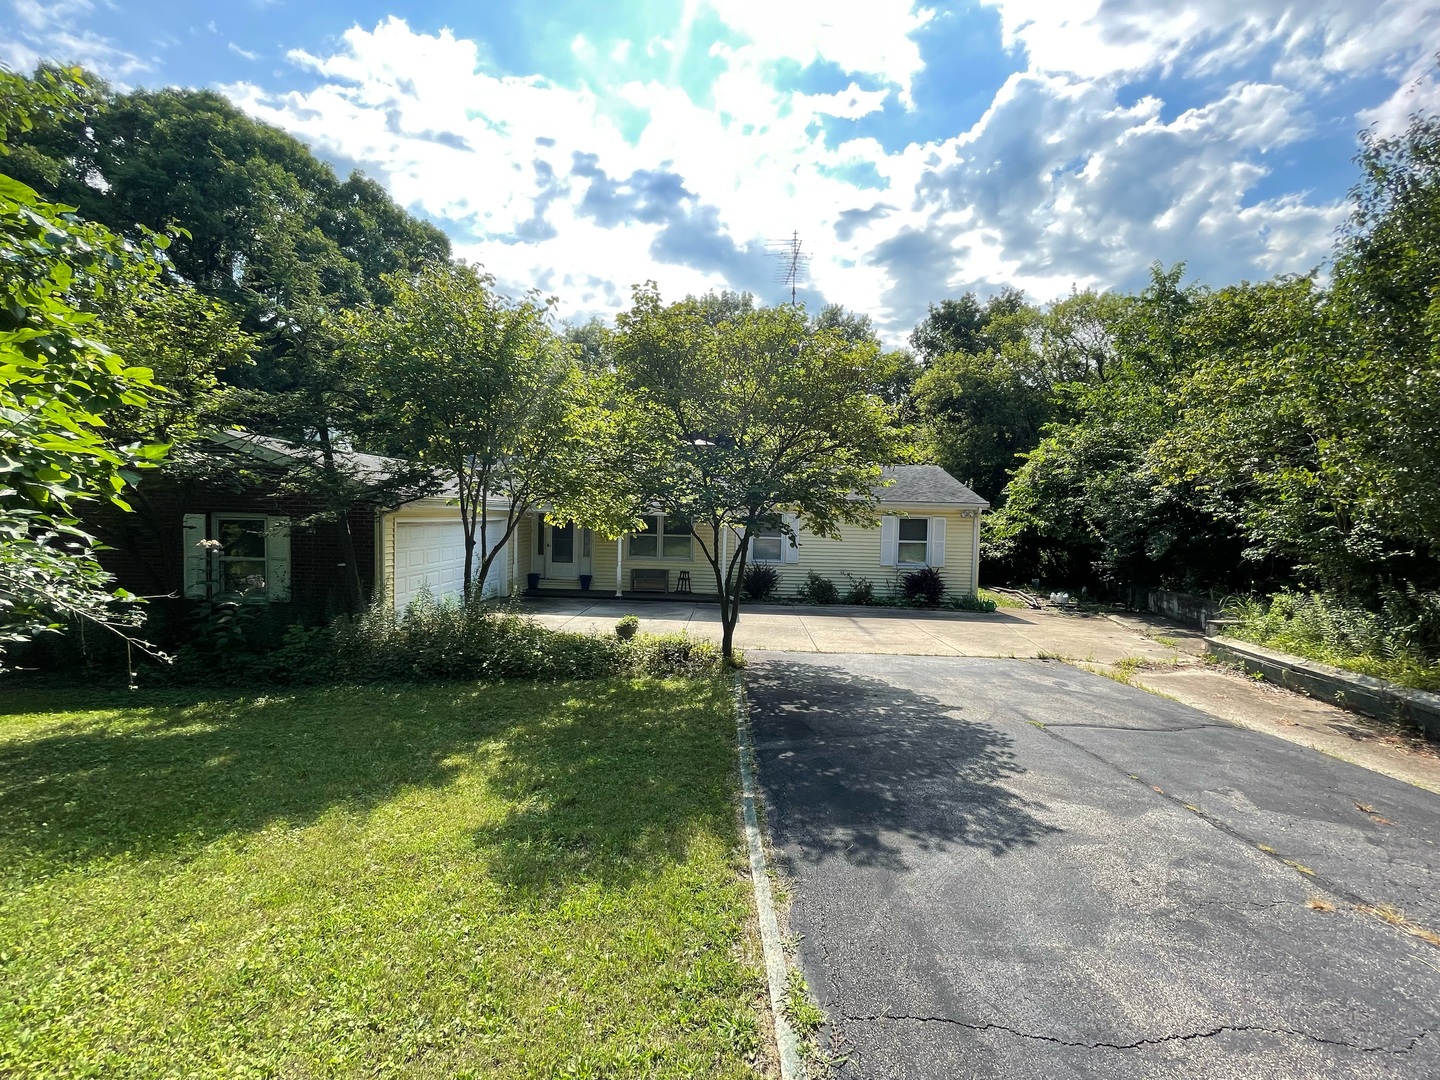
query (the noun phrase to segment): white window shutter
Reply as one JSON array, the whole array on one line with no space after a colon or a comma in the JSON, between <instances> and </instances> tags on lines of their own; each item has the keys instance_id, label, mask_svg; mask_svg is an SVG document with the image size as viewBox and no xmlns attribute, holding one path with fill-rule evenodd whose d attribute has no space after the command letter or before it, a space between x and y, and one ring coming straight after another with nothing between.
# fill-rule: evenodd
<instances>
[{"instance_id":1,"label":"white window shutter","mask_svg":"<svg viewBox=\"0 0 1440 1080\"><path fill-rule=\"evenodd\" d=\"M933 567L943 567L945 563L946 518L940 517L930 518L929 559L929 565Z\"/></svg>"},{"instance_id":2,"label":"white window shutter","mask_svg":"<svg viewBox=\"0 0 1440 1080\"><path fill-rule=\"evenodd\" d=\"M898 557L898 518L894 515L886 515L881 518L881 542L880 565L893 567L897 565Z\"/></svg>"},{"instance_id":3,"label":"white window shutter","mask_svg":"<svg viewBox=\"0 0 1440 1080\"><path fill-rule=\"evenodd\" d=\"M183 596L188 599L207 599L209 590L209 553L202 543L206 538L206 516L202 514L184 514L182 520L183 580Z\"/></svg>"},{"instance_id":4,"label":"white window shutter","mask_svg":"<svg viewBox=\"0 0 1440 1080\"><path fill-rule=\"evenodd\" d=\"M786 522L794 532L794 544L789 537L782 538L782 562L789 564L798 563L799 559L798 543L800 531L798 518L791 513L784 516Z\"/></svg>"},{"instance_id":5,"label":"white window shutter","mask_svg":"<svg viewBox=\"0 0 1440 1080\"><path fill-rule=\"evenodd\" d=\"M287 518L267 518L267 563L266 598L273 601L286 601L290 599L291 553L290 548L290 524Z\"/></svg>"}]
</instances>

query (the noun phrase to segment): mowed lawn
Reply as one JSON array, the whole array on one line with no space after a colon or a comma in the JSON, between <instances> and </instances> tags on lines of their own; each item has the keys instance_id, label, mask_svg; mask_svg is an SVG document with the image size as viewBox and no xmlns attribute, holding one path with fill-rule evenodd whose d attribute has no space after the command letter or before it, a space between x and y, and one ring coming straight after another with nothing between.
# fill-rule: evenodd
<instances>
[{"instance_id":1,"label":"mowed lawn","mask_svg":"<svg viewBox=\"0 0 1440 1080\"><path fill-rule=\"evenodd\" d=\"M260 1077L361 1076L476 1077L751 1076L761 1053L762 975L736 823L733 712L723 681L618 680L576 684L309 689L258 696L94 693L6 688L0 701L0 1076Z\"/></svg>"}]
</instances>

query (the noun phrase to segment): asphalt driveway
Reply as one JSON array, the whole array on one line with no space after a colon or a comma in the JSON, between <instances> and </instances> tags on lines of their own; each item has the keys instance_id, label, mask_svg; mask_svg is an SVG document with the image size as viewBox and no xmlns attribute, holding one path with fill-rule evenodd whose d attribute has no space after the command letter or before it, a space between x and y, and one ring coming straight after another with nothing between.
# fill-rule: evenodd
<instances>
[{"instance_id":1,"label":"asphalt driveway","mask_svg":"<svg viewBox=\"0 0 1440 1080\"><path fill-rule=\"evenodd\" d=\"M825 1034L840 1077L1440 1077L1440 947L1420 935L1440 927L1440 796L1056 662L945 657L751 653L747 685L768 824L794 899L789 914L805 975L831 1020Z\"/></svg>"}]
</instances>

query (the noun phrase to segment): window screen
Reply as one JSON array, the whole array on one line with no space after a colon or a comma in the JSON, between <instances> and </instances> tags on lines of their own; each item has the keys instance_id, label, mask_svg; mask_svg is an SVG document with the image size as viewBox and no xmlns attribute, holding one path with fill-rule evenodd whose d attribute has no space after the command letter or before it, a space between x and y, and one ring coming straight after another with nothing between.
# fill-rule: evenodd
<instances>
[{"instance_id":1,"label":"window screen","mask_svg":"<svg viewBox=\"0 0 1440 1080\"><path fill-rule=\"evenodd\" d=\"M925 564L928 560L929 518L919 518L901 517L898 522L898 547L897 551L898 561L903 564Z\"/></svg>"}]
</instances>

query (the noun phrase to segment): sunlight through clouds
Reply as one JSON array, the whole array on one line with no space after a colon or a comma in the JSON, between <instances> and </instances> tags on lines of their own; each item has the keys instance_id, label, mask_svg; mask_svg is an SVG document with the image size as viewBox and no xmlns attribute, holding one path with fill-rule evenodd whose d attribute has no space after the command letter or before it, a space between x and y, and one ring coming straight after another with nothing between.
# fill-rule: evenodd
<instances>
[{"instance_id":1,"label":"sunlight through clouds","mask_svg":"<svg viewBox=\"0 0 1440 1080\"><path fill-rule=\"evenodd\" d=\"M296 134L343 168L358 167L382 180L399 201L445 228L462 256L482 262L514 290L537 284L559 296L564 314L614 313L637 282L655 278L669 297L713 287L748 289L776 301L764 241L798 231L813 257L808 302L836 301L869 314L898 343L929 303L971 288L987 293L1011 284L1044 301L1077 286L1135 287L1151 263L1187 260L1191 274L1214 284L1316 268L1327 259L1350 182L1355 133L1365 123L1389 129L1440 98L1427 43L1440 39L1440 7L1426 0L1075 0L1003 0L924 4L903 0L668 0L601 13L583 5L546 8L506 0L492 11L456 15L448 28L415 4L366 23L318 6L306 32L287 27L281 9L249 9L243 25L219 11L209 27L173 27L210 66L205 78L253 115ZM171 46L131 38L121 1L67 0L43 18L36 0L0 0L19 29L0 54L20 66L69 49L113 79L168 73L181 59Z\"/></svg>"}]
</instances>

